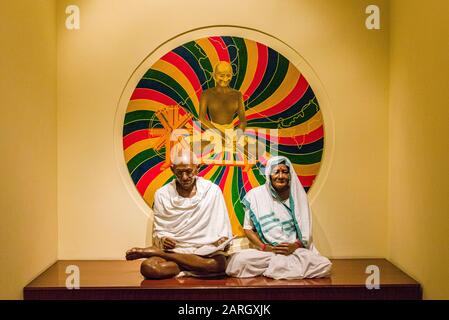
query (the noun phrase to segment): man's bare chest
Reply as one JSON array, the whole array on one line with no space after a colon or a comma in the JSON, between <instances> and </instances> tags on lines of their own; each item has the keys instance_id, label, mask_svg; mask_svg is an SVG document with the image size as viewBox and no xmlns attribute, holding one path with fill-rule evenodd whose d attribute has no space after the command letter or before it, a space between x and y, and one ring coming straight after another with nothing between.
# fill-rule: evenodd
<instances>
[{"instance_id":1,"label":"man's bare chest","mask_svg":"<svg viewBox=\"0 0 449 320\"><path fill-rule=\"evenodd\" d=\"M209 97L208 102L208 107L210 112L231 112L233 113L237 111L238 107L238 96L233 94L214 94Z\"/></svg>"}]
</instances>

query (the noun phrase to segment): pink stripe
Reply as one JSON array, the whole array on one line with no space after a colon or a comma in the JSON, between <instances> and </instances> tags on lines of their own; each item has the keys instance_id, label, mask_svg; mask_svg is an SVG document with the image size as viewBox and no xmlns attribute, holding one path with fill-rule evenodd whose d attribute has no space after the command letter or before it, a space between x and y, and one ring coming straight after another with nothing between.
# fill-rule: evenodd
<instances>
[{"instance_id":1,"label":"pink stripe","mask_svg":"<svg viewBox=\"0 0 449 320\"><path fill-rule=\"evenodd\" d=\"M163 161L158 164L146 172L145 173L139 180L136 185L136 187L140 194L143 196L147 188L151 182L161 171L160 169L161 167L165 162L164 163Z\"/></svg>"},{"instance_id":2,"label":"pink stripe","mask_svg":"<svg viewBox=\"0 0 449 320\"><path fill-rule=\"evenodd\" d=\"M258 58L256 71L252 81L250 85L246 91L243 95L243 97L245 101L252 95L259 85L262 79L266 69L268 61L268 51L267 47L259 43L257 43L258 53Z\"/></svg>"},{"instance_id":3,"label":"pink stripe","mask_svg":"<svg viewBox=\"0 0 449 320\"><path fill-rule=\"evenodd\" d=\"M281 113L291 107L303 97L309 85L305 78L301 75L294 89L289 93L287 97L286 97L277 104L267 109L257 113L247 116L247 120L266 117Z\"/></svg>"},{"instance_id":4,"label":"pink stripe","mask_svg":"<svg viewBox=\"0 0 449 320\"><path fill-rule=\"evenodd\" d=\"M202 90L202 88L199 80L196 74L190 65L181 57L177 54L173 52L169 52L161 58L163 60L173 65L177 68L185 75L192 85L199 100Z\"/></svg>"},{"instance_id":5,"label":"pink stripe","mask_svg":"<svg viewBox=\"0 0 449 320\"><path fill-rule=\"evenodd\" d=\"M227 45L226 45L221 37L210 37L209 40L214 47L216 51L220 61L225 61L230 62L230 59L229 54L227 49ZM211 66L214 67L216 66Z\"/></svg>"},{"instance_id":6,"label":"pink stripe","mask_svg":"<svg viewBox=\"0 0 449 320\"><path fill-rule=\"evenodd\" d=\"M144 88L136 88L133 93L130 100L136 100L141 99L157 101L158 102L167 105L177 105L176 101L166 95L152 89Z\"/></svg>"}]
</instances>

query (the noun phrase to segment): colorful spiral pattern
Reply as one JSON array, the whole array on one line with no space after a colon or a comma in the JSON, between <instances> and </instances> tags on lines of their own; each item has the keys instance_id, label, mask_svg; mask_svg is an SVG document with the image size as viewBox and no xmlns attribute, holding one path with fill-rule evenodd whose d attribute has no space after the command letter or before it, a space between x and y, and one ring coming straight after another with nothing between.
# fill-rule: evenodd
<instances>
[{"instance_id":1,"label":"colorful spiral pattern","mask_svg":"<svg viewBox=\"0 0 449 320\"><path fill-rule=\"evenodd\" d=\"M131 97L127 109L123 129L123 145L125 161L132 179L138 191L151 208L155 190L172 180L173 176L170 169L161 170L165 157L165 148L155 151L151 146L151 142L156 138L150 135L149 128L163 128L155 115L156 111L169 105L180 105L186 113L193 115L193 119L198 119L199 101L202 91L215 86L214 80L212 76L213 68L219 61L226 61L232 64L233 76L230 86L243 94L248 124L247 128L257 128L278 129L279 140L278 154L288 157L294 165L296 173L306 190L311 187L320 168L324 143L324 135L322 114L316 96L305 78L293 64L278 52L261 43L237 37L225 36L217 36L192 41L176 48L166 54L153 65L140 80ZM233 166L203 165L199 170L199 175L214 182L222 189L229 213L234 234L243 235L242 227L244 216L241 200L249 190L264 183L263 166L259 163L246 172L242 168Z\"/></svg>"}]
</instances>

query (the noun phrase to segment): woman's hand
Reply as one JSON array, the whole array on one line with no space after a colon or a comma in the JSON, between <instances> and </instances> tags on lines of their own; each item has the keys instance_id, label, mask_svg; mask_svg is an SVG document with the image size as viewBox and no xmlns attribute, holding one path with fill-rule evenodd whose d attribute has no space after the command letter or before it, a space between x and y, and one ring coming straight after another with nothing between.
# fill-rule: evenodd
<instances>
[{"instance_id":1,"label":"woman's hand","mask_svg":"<svg viewBox=\"0 0 449 320\"><path fill-rule=\"evenodd\" d=\"M273 252L277 254L288 255L292 254L295 250L302 247L302 245L298 242L294 242L296 243L282 243L276 246L269 246L273 248L272 251Z\"/></svg>"}]
</instances>

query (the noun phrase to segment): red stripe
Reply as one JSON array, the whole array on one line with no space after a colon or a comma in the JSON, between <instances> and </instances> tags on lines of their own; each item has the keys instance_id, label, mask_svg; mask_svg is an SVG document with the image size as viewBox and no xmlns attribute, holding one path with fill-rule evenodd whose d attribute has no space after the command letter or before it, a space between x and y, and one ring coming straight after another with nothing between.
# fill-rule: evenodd
<instances>
[{"instance_id":1,"label":"red stripe","mask_svg":"<svg viewBox=\"0 0 449 320\"><path fill-rule=\"evenodd\" d=\"M173 52L169 52L160 59L163 60L173 65L181 71L186 77L189 80L193 87L198 98L199 100L202 90L201 84L196 74L192 68L182 57L177 54Z\"/></svg>"},{"instance_id":2,"label":"red stripe","mask_svg":"<svg viewBox=\"0 0 449 320\"><path fill-rule=\"evenodd\" d=\"M282 100L277 104L267 109L257 113L247 116L247 120L266 117L281 113L286 110L292 106L301 99L307 90L309 85L306 79L301 75L297 83L291 92Z\"/></svg>"},{"instance_id":3,"label":"red stripe","mask_svg":"<svg viewBox=\"0 0 449 320\"><path fill-rule=\"evenodd\" d=\"M208 165L205 169L198 173L198 176L203 177L215 166L212 165Z\"/></svg>"},{"instance_id":4,"label":"red stripe","mask_svg":"<svg viewBox=\"0 0 449 320\"><path fill-rule=\"evenodd\" d=\"M249 180L247 172L246 172L242 170L241 173L242 171L242 179L244 188L246 192L246 193L250 191L252 188L252 187Z\"/></svg>"},{"instance_id":5,"label":"red stripe","mask_svg":"<svg viewBox=\"0 0 449 320\"><path fill-rule=\"evenodd\" d=\"M314 175L310 175L312 176L298 176L299 179L303 187L310 187L313 183L314 180L316 176Z\"/></svg>"},{"instance_id":6,"label":"red stripe","mask_svg":"<svg viewBox=\"0 0 449 320\"><path fill-rule=\"evenodd\" d=\"M134 100L143 99L156 101L163 104L168 105L177 105L176 101L166 95L152 89L144 88L136 88L133 93L130 100Z\"/></svg>"},{"instance_id":7,"label":"red stripe","mask_svg":"<svg viewBox=\"0 0 449 320\"><path fill-rule=\"evenodd\" d=\"M243 95L243 98L245 101L252 95L259 85L262 79L266 69L268 61L268 48L264 45L257 43L258 53L258 58L256 71L254 76L250 85L246 91Z\"/></svg>"},{"instance_id":8,"label":"red stripe","mask_svg":"<svg viewBox=\"0 0 449 320\"><path fill-rule=\"evenodd\" d=\"M302 145L311 143L316 141L322 138L324 134L323 130L323 126L320 127L306 134L290 137L277 137L278 144L283 145ZM269 134L257 133L257 137L261 139L275 142L276 137ZM267 133L271 131L267 130Z\"/></svg>"},{"instance_id":9,"label":"red stripe","mask_svg":"<svg viewBox=\"0 0 449 320\"><path fill-rule=\"evenodd\" d=\"M219 186L223 192L224 190L224 188L227 176L228 176L229 171L229 167L228 166L224 168L225 171L223 175L219 184Z\"/></svg>"},{"instance_id":10,"label":"red stripe","mask_svg":"<svg viewBox=\"0 0 449 320\"><path fill-rule=\"evenodd\" d=\"M141 129L143 130L138 130L131 133L127 135L123 138L123 147L126 151L127 148L135 143L149 138L149 130L147 129Z\"/></svg>"},{"instance_id":11,"label":"red stripe","mask_svg":"<svg viewBox=\"0 0 449 320\"><path fill-rule=\"evenodd\" d=\"M153 179L161 172L160 168L165 162L163 161L158 164L146 172L145 173L139 180L136 185L136 187L141 195L143 196L148 186Z\"/></svg>"},{"instance_id":12,"label":"red stripe","mask_svg":"<svg viewBox=\"0 0 449 320\"><path fill-rule=\"evenodd\" d=\"M214 47L216 51L220 61L225 61L230 62L230 59L229 54L227 49L227 45L226 45L221 37L210 37L209 40Z\"/></svg>"}]
</instances>

